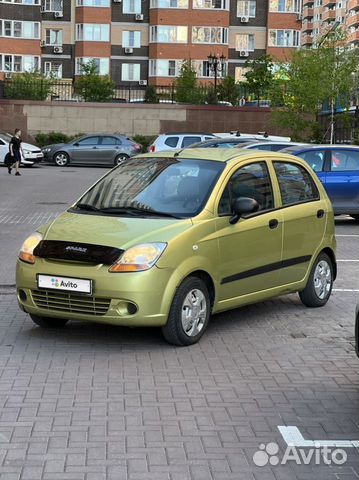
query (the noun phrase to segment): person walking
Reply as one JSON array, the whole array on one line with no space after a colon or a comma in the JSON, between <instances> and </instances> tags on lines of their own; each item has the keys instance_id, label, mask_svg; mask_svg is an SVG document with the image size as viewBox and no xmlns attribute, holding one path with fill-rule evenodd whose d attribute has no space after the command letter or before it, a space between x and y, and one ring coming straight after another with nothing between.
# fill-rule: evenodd
<instances>
[{"instance_id":1,"label":"person walking","mask_svg":"<svg viewBox=\"0 0 359 480\"><path fill-rule=\"evenodd\" d=\"M21 137L21 133L22 133L20 129L15 129L14 135L11 140L9 146L9 150L11 158L11 162L9 166L8 167L8 173L11 174L11 170L15 167L16 171L15 176L21 176L19 170L21 159L21 153L23 156L23 150L21 144L22 142Z\"/></svg>"}]
</instances>

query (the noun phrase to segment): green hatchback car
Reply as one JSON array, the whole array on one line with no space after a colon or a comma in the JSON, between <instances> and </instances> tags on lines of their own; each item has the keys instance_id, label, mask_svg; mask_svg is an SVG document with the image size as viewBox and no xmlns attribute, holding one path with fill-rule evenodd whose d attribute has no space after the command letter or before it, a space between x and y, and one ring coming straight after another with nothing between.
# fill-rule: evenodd
<instances>
[{"instance_id":1,"label":"green hatchback car","mask_svg":"<svg viewBox=\"0 0 359 480\"><path fill-rule=\"evenodd\" d=\"M54 221L40 228L23 243L17 263L17 296L20 307L29 314L34 322L43 327L61 327L69 320L100 322L115 325L161 327L165 340L176 345L189 345L198 341L206 329L210 315L284 294L298 292L303 303L309 307L321 307L328 301L336 275L336 242L332 206L319 180L303 160L284 154L259 151L214 149L190 149L138 156L111 170L82 195L80 199Z\"/></svg>"}]
</instances>

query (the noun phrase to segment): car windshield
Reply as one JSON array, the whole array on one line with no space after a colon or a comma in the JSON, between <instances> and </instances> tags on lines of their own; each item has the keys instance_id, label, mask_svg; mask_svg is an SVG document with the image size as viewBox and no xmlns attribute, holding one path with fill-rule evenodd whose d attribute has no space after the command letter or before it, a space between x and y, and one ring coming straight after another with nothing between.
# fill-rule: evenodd
<instances>
[{"instance_id":1,"label":"car windshield","mask_svg":"<svg viewBox=\"0 0 359 480\"><path fill-rule=\"evenodd\" d=\"M183 218L188 218L196 215L201 211L225 165L221 162L193 159L163 158L145 158L137 157L127 161L113 170L90 189L78 202L72 211L99 214L104 214L124 216L163 216Z\"/></svg>"},{"instance_id":2,"label":"car windshield","mask_svg":"<svg viewBox=\"0 0 359 480\"><path fill-rule=\"evenodd\" d=\"M0 133L0 139L1 139L8 143L9 141L10 143L11 138L12 138L10 134L4 133Z\"/></svg>"}]
</instances>

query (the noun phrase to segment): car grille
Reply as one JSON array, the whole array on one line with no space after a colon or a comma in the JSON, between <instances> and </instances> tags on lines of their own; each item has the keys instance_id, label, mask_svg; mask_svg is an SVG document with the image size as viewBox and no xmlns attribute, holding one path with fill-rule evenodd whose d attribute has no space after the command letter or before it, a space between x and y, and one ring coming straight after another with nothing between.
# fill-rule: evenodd
<instances>
[{"instance_id":1,"label":"car grille","mask_svg":"<svg viewBox=\"0 0 359 480\"><path fill-rule=\"evenodd\" d=\"M37 307L52 310L72 313L96 315L105 315L109 308L111 299L80 295L72 294L72 293L44 290L35 290L31 292L33 300Z\"/></svg>"}]
</instances>

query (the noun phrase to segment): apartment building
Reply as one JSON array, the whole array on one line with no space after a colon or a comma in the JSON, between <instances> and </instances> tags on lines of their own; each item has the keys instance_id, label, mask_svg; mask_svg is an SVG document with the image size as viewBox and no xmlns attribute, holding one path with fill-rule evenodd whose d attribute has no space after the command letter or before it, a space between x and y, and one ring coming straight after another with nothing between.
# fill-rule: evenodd
<instances>
[{"instance_id":1,"label":"apartment building","mask_svg":"<svg viewBox=\"0 0 359 480\"><path fill-rule=\"evenodd\" d=\"M343 29L347 32L347 43L352 47L359 45L359 0L303 0L303 23L301 44L306 47L315 46L317 39L331 29L336 24L341 25Z\"/></svg>"},{"instance_id":2,"label":"apartment building","mask_svg":"<svg viewBox=\"0 0 359 480\"><path fill-rule=\"evenodd\" d=\"M300 40L302 4L300 0L0 0L0 78L9 77L15 73L37 69L69 82L76 76L81 74L82 65L94 58L100 74L109 74L117 84L140 84L169 85L178 74L182 60L191 59L199 77L202 81L212 81L213 74L208 61L209 54L225 57L225 66L218 76L233 75L238 81L243 78L245 61L267 53L281 59L289 58L292 51L299 46Z\"/></svg>"}]
</instances>

